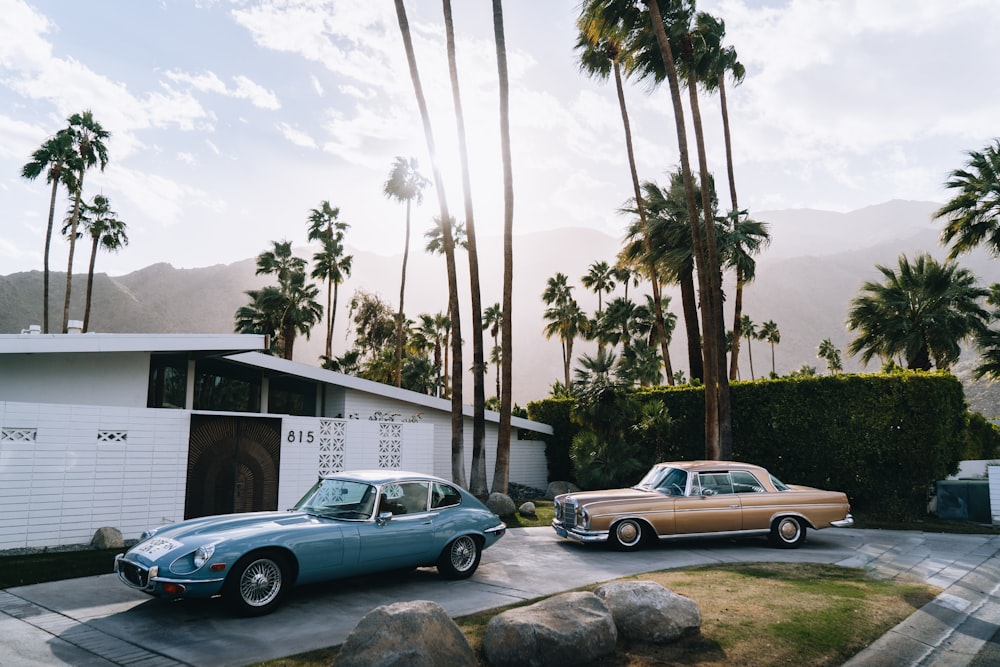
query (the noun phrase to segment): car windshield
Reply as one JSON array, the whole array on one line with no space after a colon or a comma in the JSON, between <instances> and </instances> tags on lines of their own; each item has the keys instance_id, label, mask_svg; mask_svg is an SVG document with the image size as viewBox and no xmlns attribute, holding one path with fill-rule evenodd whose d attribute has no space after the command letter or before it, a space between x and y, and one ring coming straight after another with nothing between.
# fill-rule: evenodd
<instances>
[{"instance_id":1,"label":"car windshield","mask_svg":"<svg viewBox=\"0 0 1000 667\"><path fill-rule=\"evenodd\" d=\"M649 471L635 487L648 490L654 490L667 495L684 495L686 490L688 473L684 470L670 467L656 466Z\"/></svg>"},{"instance_id":2,"label":"car windshield","mask_svg":"<svg viewBox=\"0 0 1000 667\"><path fill-rule=\"evenodd\" d=\"M359 481L336 479L322 479L300 500L295 509L322 517L353 520L361 520L370 519L373 513L376 490L374 486Z\"/></svg>"}]
</instances>

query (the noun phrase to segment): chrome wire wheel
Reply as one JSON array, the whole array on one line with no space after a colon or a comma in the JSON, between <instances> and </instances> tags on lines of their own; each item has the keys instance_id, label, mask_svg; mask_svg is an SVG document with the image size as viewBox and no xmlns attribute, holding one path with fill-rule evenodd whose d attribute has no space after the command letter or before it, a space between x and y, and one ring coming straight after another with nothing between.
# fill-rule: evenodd
<instances>
[{"instance_id":1,"label":"chrome wire wheel","mask_svg":"<svg viewBox=\"0 0 1000 667\"><path fill-rule=\"evenodd\" d=\"M474 540L468 536L464 536L453 541L450 550L450 557L451 563L456 572L464 572L474 565L477 559L477 555L478 551Z\"/></svg>"},{"instance_id":2,"label":"chrome wire wheel","mask_svg":"<svg viewBox=\"0 0 1000 667\"><path fill-rule=\"evenodd\" d=\"M240 575L239 582L239 594L243 601L251 607L265 607L277 599L282 589L282 569L275 561L268 558L261 558L248 564Z\"/></svg>"}]
</instances>

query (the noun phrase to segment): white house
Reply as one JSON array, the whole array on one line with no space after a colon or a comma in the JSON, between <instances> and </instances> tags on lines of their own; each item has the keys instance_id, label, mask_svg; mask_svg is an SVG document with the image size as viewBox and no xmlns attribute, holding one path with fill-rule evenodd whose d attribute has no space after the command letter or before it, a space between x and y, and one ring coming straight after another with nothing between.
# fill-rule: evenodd
<instances>
[{"instance_id":1,"label":"white house","mask_svg":"<svg viewBox=\"0 0 1000 667\"><path fill-rule=\"evenodd\" d=\"M263 336L235 334L42 334L34 332L0 335L0 549L86 543L100 526L115 526L130 540L150 527L206 514L288 508L323 474L348 469L383 467L415 470L451 478L450 400L433 397L270 356ZM509 481L544 489L548 481L543 437L553 432L549 425L513 417ZM492 482L499 414L487 411L487 480ZM465 413L464 448L467 476L472 454L472 407Z\"/></svg>"}]
</instances>

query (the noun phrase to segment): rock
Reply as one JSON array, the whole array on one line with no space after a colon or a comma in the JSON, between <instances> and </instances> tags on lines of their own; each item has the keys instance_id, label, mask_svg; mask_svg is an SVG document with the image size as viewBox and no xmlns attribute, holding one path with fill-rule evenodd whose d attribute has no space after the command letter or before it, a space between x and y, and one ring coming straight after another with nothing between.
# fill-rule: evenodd
<instances>
[{"instance_id":1,"label":"rock","mask_svg":"<svg viewBox=\"0 0 1000 667\"><path fill-rule=\"evenodd\" d=\"M97 549L103 549L124 548L124 543L123 536L117 528L111 527L101 527L95 533L91 541L91 546Z\"/></svg>"},{"instance_id":2,"label":"rock","mask_svg":"<svg viewBox=\"0 0 1000 667\"><path fill-rule=\"evenodd\" d=\"M674 593L657 583L648 581L614 581L595 588L594 594L603 600L611 612L620 635L629 640L661 644L669 643L700 632L701 618L699 606L691 599Z\"/></svg>"},{"instance_id":3,"label":"rock","mask_svg":"<svg viewBox=\"0 0 1000 667\"><path fill-rule=\"evenodd\" d=\"M580 491L579 487L570 482L564 481L553 481L548 484L545 496L546 499L551 500L555 498L555 496L565 493L576 492Z\"/></svg>"},{"instance_id":4,"label":"rock","mask_svg":"<svg viewBox=\"0 0 1000 667\"><path fill-rule=\"evenodd\" d=\"M514 516L516 509L512 499L505 494L494 492L490 494L486 504L490 511L502 518Z\"/></svg>"},{"instance_id":5,"label":"rock","mask_svg":"<svg viewBox=\"0 0 1000 667\"><path fill-rule=\"evenodd\" d=\"M540 667L552 665L566 666L590 663L615 652L617 632L613 617L604 602L591 592L572 592L555 596L531 605L506 611L492 618L487 625L484 636L483 649L488 663L494 667Z\"/></svg>"},{"instance_id":6,"label":"rock","mask_svg":"<svg viewBox=\"0 0 1000 667\"><path fill-rule=\"evenodd\" d=\"M529 501L523 503L518 509L518 513L523 516L530 518L534 518L537 516L535 503Z\"/></svg>"},{"instance_id":7,"label":"rock","mask_svg":"<svg viewBox=\"0 0 1000 667\"><path fill-rule=\"evenodd\" d=\"M434 667L440 665L463 667L477 667L476 655L459 628L441 606L434 602L418 600L377 607L364 616L347 638L333 664L337 667Z\"/></svg>"}]
</instances>

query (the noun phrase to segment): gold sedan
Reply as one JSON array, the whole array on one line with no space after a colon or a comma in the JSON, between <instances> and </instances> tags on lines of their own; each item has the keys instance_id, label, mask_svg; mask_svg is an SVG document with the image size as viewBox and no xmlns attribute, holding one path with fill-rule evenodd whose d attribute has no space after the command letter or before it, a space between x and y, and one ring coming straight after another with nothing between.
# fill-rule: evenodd
<instances>
[{"instance_id":1,"label":"gold sedan","mask_svg":"<svg viewBox=\"0 0 1000 667\"><path fill-rule=\"evenodd\" d=\"M656 540L697 536L710 537L734 537L767 535L776 547L797 548L804 542L808 528L847 527L854 525L845 493L783 483L760 466L728 461L688 461L656 464L636 486L626 489L568 493L556 496L553 527L560 536L586 543L609 542L623 550L634 550Z\"/></svg>"}]
</instances>

